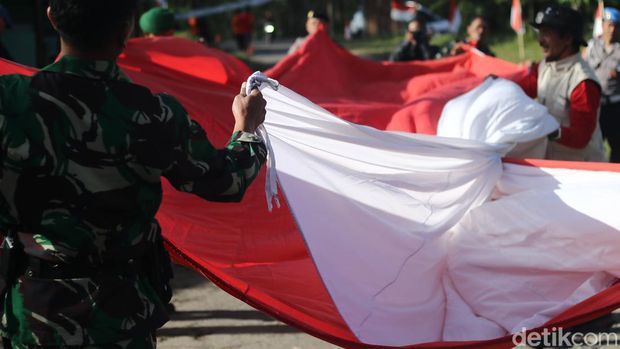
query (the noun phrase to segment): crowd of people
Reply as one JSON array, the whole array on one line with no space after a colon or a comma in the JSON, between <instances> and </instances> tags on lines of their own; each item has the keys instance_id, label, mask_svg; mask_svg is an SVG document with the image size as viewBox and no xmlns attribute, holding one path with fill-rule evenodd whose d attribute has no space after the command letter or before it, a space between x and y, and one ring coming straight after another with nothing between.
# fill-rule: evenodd
<instances>
[{"instance_id":1,"label":"crowd of people","mask_svg":"<svg viewBox=\"0 0 620 349\"><path fill-rule=\"evenodd\" d=\"M431 44L432 31L428 27L424 19L420 17L416 17L408 23L404 39L395 50L390 57L390 61L402 61L429 60L461 54L470 49L474 48L487 55L496 56L489 47L488 38L488 24L485 18L481 16L475 16L466 28L467 38L460 40L451 42L444 47L441 47Z\"/></svg>"},{"instance_id":2,"label":"crowd of people","mask_svg":"<svg viewBox=\"0 0 620 349\"><path fill-rule=\"evenodd\" d=\"M50 0L48 18L61 40L60 58L33 76L9 75L0 77L0 134L2 147L1 168L2 172L0 228L7 238L0 254L3 315L0 330L5 347L17 348L87 346L154 348L154 331L166 321L165 303L169 301L169 291L155 281L163 277L144 271L146 258L161 258L161 233L154 217L161 198L161 177L165 177L177 190L190 192L208 200L239 201L267 158L265 145L254 133L264 120L266 103L258 89L247 94L243 85L231 105L235 124L229 144L216 151L199 125L191 120L178 100L166 94L153 95L149 90L128 80L115 62L130 36L138 0ZM525 92L545 106L562 127L548 136L546 159L604 162L603 136L611 146L611 161L620 163L620 74L620 10L605 8L602 37L592 39L585 50L582 14L568 7L550 6L538 13L533 24L545 59L530 66L528 75L519 83ZM494 56L488 44L488 25L483 17L475 17L467 27L467 38L442 49L431 44L428 28L422 19L415 19L408 25L405 39L392 56L394 61L428 60L476 49L484 54ZM165 8L153 8L142 15L138 24L146 37L173 35L176 26L174 14ZM232 24L239 49L249 49L254 18L246 11L238 11ZM90 130L74 139L68 125L78 121L70 105L94 111ZM326 14L311 10L305 20L308 36L330 23ZM12 24L7 12L0 6L0 33ZM36 193L41 198L36 205L23 205L22 200ZM83 160L78 171L67 165L68 158ZM100 122L107 116L124 119L119 124ZM39 133L26 144L23 137L35 128ZM297 39L289 52L295 52L308 37ZM67 302L52 303L43 294L58 296ZM54 119L67 130L46 127ZM35 235L36 231L54 231L51 235ZM14 111L18 111L19 122L12 119ZM44 187L45 198L36 191Z\"/></svg>"},{"instance_id":3,"label":"crowd of people","mask_svg":"<svg viewBox=\"0 0 620 349\"><path fill-rule=\"evenodd\" d=\"M620 56L620 11L611 7L605 7L603 18L603 35L592 39L589 43L585 43L583 28L584 22L581 14L571 8L551 5L538 13L532 26L537 30L539 43L544 57L541 62L531 64L527 76L518 83L528 95L547 107L550 113L560 123L560 128L549 136L545 158L557 160L592 161L606 161L603 143L606 139L610 149L610 162L620 163L620 87L619 81ZM422 19L414 18L409 24L403 41L391 56L391 61L419 61L457 55L473 49L490 56L495 56L488 44L488 24L482 16L473 17L467 28L467 39L450 43L445 49L430 44L430 32Z\"/></svg>"}]
</instances>

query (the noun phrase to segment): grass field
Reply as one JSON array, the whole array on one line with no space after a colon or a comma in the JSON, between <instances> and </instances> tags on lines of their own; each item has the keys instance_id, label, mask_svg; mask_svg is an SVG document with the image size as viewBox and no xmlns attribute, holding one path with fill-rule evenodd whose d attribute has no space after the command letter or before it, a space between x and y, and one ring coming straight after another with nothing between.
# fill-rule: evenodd
<instances>
[{"instance_id":1,"label":"grass field","mask_svg":"<svg viewBox=\"0 0 620 349\"><path fill-rule=\"evenodd\" d=\"M342 45L354 53L362 56L380 59L386 59L402 39L402 36L381 37L357 40L353 41L341 41ZM497 57L511 62L520 63L518 40L517 35L507 35L492 40L491 48L496 53ZM525 48L525 60L538 61L542 58L542 54L538 44L533 33L527 33L524 38ZM454 36L450 34L442 34L433 37L432 44L440 46L444 46L454 40Z\"/></svg>"}]
</instances>

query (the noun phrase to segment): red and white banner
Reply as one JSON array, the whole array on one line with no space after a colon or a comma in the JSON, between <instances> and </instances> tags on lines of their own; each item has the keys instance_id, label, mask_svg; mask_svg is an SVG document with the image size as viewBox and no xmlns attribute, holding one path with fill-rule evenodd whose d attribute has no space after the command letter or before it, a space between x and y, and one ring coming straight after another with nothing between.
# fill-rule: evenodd
<instances>
[{"instance_id":1,"label":"red and white banner","mask_svg":"<svg viewBox=\"0 0 620 349\"><path fill-rule=\"evenodd\" d=\"M462 18L459 5L457 0L451 0L450 5L450 7L448 19L450 24L450 28L449 31L453 33L457 33L458 32L462 22Z\"/></svg>"},{"instance_id":2,"label":"red and white banner","mask_svg":"<svg viewBox=\"0 0 620 349\"><path fill-rule=\"evenodd\" d=\"M479 85L489 73L515 80L525 73L509 62L471 53L436 61L403 63L375 62L359 59L331 41L325 32L318 33L267 73L304 97L283 89L279 92L264 90L270 115L267 125L273 137L280 174L287 199L282 209L267 212L264 194L264 174L256 180L241 204L212 203L178 192L164 182L164 201L158 215L170 250L177 259L201 272L229 293L287 323L334 344L350 348L374 348L379 344L409 348L513 348L510 332L520 331L520 324L535 331L580 324L620 307L620 286L609 286L620 267L611 247L619 245L613 201L620 195L619 165L532 161L502 164L497 152L462 140L446 140L411 133L435 134L445 103ZM204 127L216 147L226 143L234 122L229 105L250 70L234 57L179 38L133 39L118 63L135 82L148 86L153 92L167 92L177 97L191 115ZM15 73L31 74L35 71L0 59L0 74ZM495 201L482 205L491 182ZM453 230L449 226L457 216L463 216ZM514 298L523 301L518 309L510 304ZM404 320L397 326L384 326L399 319ZM292 211L305 213L296 221Z\"/></svg>"},{"instance_id":3,"label":"red and white banner","mask_svg":"<svg viewBox=\"0 0 620 349\"><path fill-rule=\"evenodd\" d=\"M408 22L415 18L416 13L417 9L416 6L408 6L404 3L398 0L391 0L391 9L390 16L393 21L402 22Z\"/></svg>"},{"instance_id":4,"label":"red and white banner","mask_svg":"<svg viewBox=\"0 0 620 349\"><path fill-rule=\"evenodd\" d=\"M510 22L511 27L516 33L521 35L525 33L525 27L523 22L522 13L522 9L521 5L520 0L513 0L511 9Z\"/></svg>"},{"instance_id":5,"label":"red and white banner","mask_svg":"<svg viewBox=\"0 0 620 349\"><path fill-rule=\"evenodd\" d=\"M593 31L593 37L595 38L600 37L603 33L603 23L604 5L604 1L600 0L599 0L597 6L595 13Z\"/></svg>"}]
</instances>

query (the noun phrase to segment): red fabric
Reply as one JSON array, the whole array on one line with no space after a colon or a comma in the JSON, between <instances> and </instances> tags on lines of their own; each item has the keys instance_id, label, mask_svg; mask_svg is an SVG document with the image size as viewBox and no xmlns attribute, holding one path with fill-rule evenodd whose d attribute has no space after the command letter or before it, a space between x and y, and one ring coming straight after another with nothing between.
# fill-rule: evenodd
<instances>
[{"instance_id":1,"label":"red fabric","mask_svg":"<svg viewBox=\"0 0 620 349\"><path fill-rule=\"evenodd\" d=\"M286 57L270 70L266 74L344 119L380 129L435 134L437 123L444 105L451 99L475 87L490 73L515 80L524 76L525 72L518 69L516 65L494 58L470 52L466 54L435 61L389 62L377 62L359 58L333 42L325 31L318 31L306 41L300 49Z\"/></svg>"},{"instance_id":2,"label":"red fabric","mask_svg":"<svg viewBox=\"0 0 620 349\"><path fill-rule=\"evenodd\" d=\"M593 81L589 80L585 80L577 85L571 94L570 101L570 128L564 127L561 128L561 138L557 141L561 144L569 147L581 149L587 146L597 125L599 105L601 98L601 90L599 85Z\"/></svg>"},{"instance_id":3,"label":"red fabric","mask_svg":"<svg viewBox=\"0 0 620 349\"><path fill-rule=\"evenodd\" d=\"M405 4L398 0L391 0L391 8L396 10L405 11L411 10L411 7L409 7Z\"/></svg>"},{"instance_id":4,"label":"red fabric","mask_svg":"<svg viewBox=\"0 0 620 349\"><path fill-rule=\"evenodd\" d=\"M581 149L587 146L596 127L601 94L600 86L592 80L585 80L577 85L571 94L569 103L570 107L570 127L561 127L561 138L557 141L561 144L569 147ZM536 99L538 91L538 63L530 67L530 72L518 82L528 96Z\"/></svg>"},{"instance_id":5,"label":"red fabric","mask_svg":"<svg viewBox=\"0 0 620 349\"><path fill-rule=\"evenodd\" d=\"M340 316L324 286L285 202L283 208L270 213L266 209L263 174L255 181L241 204L210 203L189 195L176 192L170 185L164 183L164 201L158 215L166 238L168 248L176 260L193 267L232 295L273 316L320 338L348 348L380 348L359 343ZM311 39L300 54L290 56L271 71L286 86L306 93L350 118L356 118L370 124L376 123L366 112L382 120L378 123L407 131L419 129L432 133L443 104L452 97L474 86L488 73L507 73L502 68L513 72L513 65L491 58L469 54L425 64L413 63L381 63L359 60L331 43L328 52L314 46ZM218 147L226 143L234 122L230 109L232 100L250 70L233 57L179 38L160 39L138 39L130 42L125 55L119 59L120 66L135 82L146 85L154 92L167 92L177 97L195 119L206 129L209 136ZM549 327L561 325L574 325L604 314L620 305L620 289L616 286L572 308L549 323ZM483 342L435 343L413 346L409 348L511 348L510 337ZM35 71L0 59L0 74L16 73L31 74ZM566 167L593 166L579 163L535 162L536 167ZM333 61L328 62L307 49L316 49L322 54L331 52ZM619 165L600 164L600 170L620 171ZM381 115L382 106L391 110L388 116Z\"/></svg>"},{"instance_id":6,"label":"red fabric","mask_svg":"<svg viewBox=\"0 0 620 349\"><path fill-rule=\"evenodd\" d=\"M537 98L538 88L537 82L538 78L538 71L539 63L533 63L529 68L527 75L521 78L518 83L527 95L532 98Z\"/></svg>"}]
</instances>

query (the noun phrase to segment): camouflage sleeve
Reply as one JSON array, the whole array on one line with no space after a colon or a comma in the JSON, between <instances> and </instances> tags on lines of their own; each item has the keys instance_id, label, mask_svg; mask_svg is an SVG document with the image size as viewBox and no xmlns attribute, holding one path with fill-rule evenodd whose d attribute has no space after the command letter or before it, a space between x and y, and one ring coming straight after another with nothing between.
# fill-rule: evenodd
<instances>
[{"instance_id":1,"label":"camouflage sleeve","mask_svg":"<svg viewBox=\"0 0 620 349\"><path fill-rule=\"evenodd\" d=\"M162 108L169 108L173 115L179 141L178 150L171 166L162 173L177 190L192 193L211 201L234 202L240 201L248 187L258 174L267 154L265 145L261 142L252 142L244 141L241 132L234 133L224 149L215 149L208 139L204 130L194 121L189 118L187 113L181 105L173 98L169 96L161 96Z\"/></svg>"}]
</instances>

